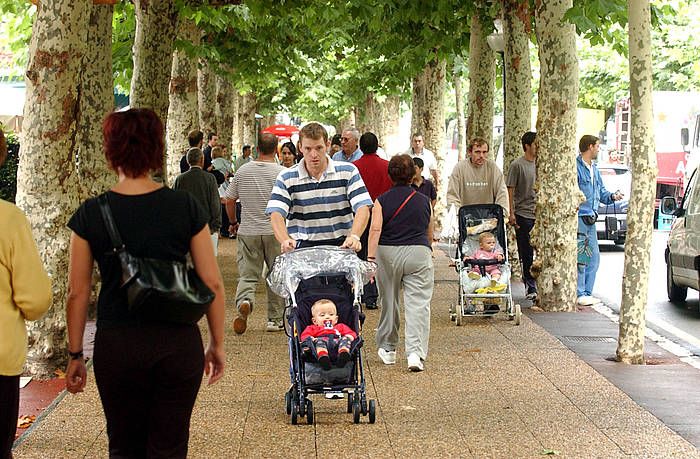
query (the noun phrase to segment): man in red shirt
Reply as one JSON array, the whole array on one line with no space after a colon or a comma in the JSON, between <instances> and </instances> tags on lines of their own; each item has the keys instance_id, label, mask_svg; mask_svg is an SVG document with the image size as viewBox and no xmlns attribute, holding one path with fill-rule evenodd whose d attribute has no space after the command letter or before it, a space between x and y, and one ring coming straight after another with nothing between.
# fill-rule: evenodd
<instances>
[{"instance_id":1,"label":"man in red shirt","mask_svg":"<svg viewBox=\"0 0 700 459\"><path fill-rule=\"evenodd\" d=\"M366 132L360 138L360 149L364 155L353 163L358 169L373 202L382 194L390 189L393 184L388 174L388 162L377 155L378 141L376 135L370 132ZM378 295L376 283L373 281L364 286L363 300L367 309L377 309L377 301ZM368 238L371 221L370 220L361 238L362 248L358 254L361 259L366 260L367 256Z\"/></svg>"}]
</instances>

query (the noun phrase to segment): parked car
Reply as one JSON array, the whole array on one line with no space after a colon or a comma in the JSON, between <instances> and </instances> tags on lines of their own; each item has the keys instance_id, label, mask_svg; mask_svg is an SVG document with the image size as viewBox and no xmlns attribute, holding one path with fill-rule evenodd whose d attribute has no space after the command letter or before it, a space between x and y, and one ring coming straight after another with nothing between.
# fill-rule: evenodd
<instances>
[{"instance_id":1,"label":"parked car","mask_svg":"<svg viewBox=\"0 0 700 459\"><path fill-rule=\"evenodd\" d=\"M596 222L597 235L599 240L610 240L617 244L621 245L625 242L627 230L627 215L631 190L631 174L627 166L619 164L599 164L598 169L601 175L603 183L606 189L611 192L620 191L625 196L622 200L614 202L613 204L607 205L601 202L598 209L598 218Z\"/></svg>"},{"instance_id":2,"label":"parked car","mask_svg":"<svg viewBox=\"0 0 700 459\"><path fill-rule=\"evenodd\" d=\"M660 211L664 214L673 214L676 218L672 224L665 253L665 258L667 266L667 292L669 300L673 302L684 302L687 296L687 289L700 290L700 187L697 168L689 181L681 205L677 207L675 197L664 197L661 202Z\"/></svg>"}]
</instances>

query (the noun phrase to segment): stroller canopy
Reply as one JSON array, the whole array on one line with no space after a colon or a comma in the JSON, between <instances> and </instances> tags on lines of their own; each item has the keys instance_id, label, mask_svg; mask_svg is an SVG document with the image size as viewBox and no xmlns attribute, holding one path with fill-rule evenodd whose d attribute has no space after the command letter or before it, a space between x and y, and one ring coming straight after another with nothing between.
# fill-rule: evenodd
<instances>
[{"instance_id":1,"label":"stroller canopy","mask_svg":"<svg viewBox=\"0 0 700 459\"><path fill-rule=\"evenodd\" d=\"M362 288L375 272L375 264L359 259L354 251L331 246L319 246L315 247L297 249L291 252L282 254L276 258L275 262L267 278L268 285L278 295L284 298L291 298L296 291L301 280L308 279L321 274L342 274L357 288Z\"/></svg>"}]
</instances>

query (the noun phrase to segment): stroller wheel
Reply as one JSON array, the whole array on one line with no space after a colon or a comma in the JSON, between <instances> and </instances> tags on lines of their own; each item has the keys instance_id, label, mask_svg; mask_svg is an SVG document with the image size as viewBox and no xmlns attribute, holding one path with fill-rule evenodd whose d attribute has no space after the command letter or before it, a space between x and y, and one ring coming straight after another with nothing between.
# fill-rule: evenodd
<instances>
[{"instance_id":1,"label":"stroller wheel","mask_svg":"<svg viewBox=\"0 0 700 459\"><path fill-rule=\"evenodd\" d=\"M298 423L298 406L295 404L293 404L291 408L291 424L293 425L297 425Z\"/></svg>"},{"instance_id":2,"label":"stroller wheel","mask_svg":"<svg viewBox=\"0 0 700 459\"><path fill-rule=\"evenodd\" d=\"M369 408L368 412L369 418L369 422L370 424L374 424L376 419L376 401L374 400L370 400L369 403Z\"/></svg>"},{"instance_id":3,"label":"stroller wheel","mask_svg":"<svg viewBox=\"0 0 700 459\"><path fill-rule=\"evenodd\" d=\"M353 407L353 401L354 399L352 391L347 394L347 413L352 413Z\"/></svg>"},{"instance_id":4,"label":"stroller wheel","mask_svg":"<svg viewBox=\"0 0 700 459\"><path fill-rule=\"evenodd\" d=\"M368 404L365 396L363 396L361 400L361 413L364 417L365 416L368 414Z\"/></svg>"},{"instance_id":5,"label":"stroller wheel","mask_svg":"<svg viewBox=\"0 0 700 459\"><path fill-rule=\"evenodd\" d=\"M285 398L286 414L290 416L292 409L292 395L290 391L289 391L285 393Z\"/></svg>"},{"instance_id":6,"label":"stroller wheel","mask_svg":"<svg viewBox=\"0 0 700 459\"><path fill-rule=\"evenodd\" d=\"M353 404L353 421L355 424L359 424L360 420L361 410L360 402L356 399Z\"/></svg>"},{"instance_id":7,"label":"stroller wheel","mask_svg":"<svg viewBox=\"0 0 700 459\"><path fill-rule=\"evenodd\" d=\"M521 305L519 304L515 304L515 325L520 325L521 323L521 315L522 317Z\"/></svg>"},{"instance_id":8,"label":"stroller wheel","mask_svg":"<svg viewBox=\"0 0 700 459\"><path fill-rule=\"evenodd\" d=\"M311 400L307 401L306 414L307 424L310 424L309 425L313 424L314 418L313 404Z\"/></svg>"},{"instance_id":9,"label":"stroller wheel","mask_svg":"<svg viewBox=\"0 0 700 459\"><path fill-rule=\"evenodd\" d=\"M461 307L456 311L455 318L455 323L457 326L461 326L463 321Z\"/></svg>"}]
</instances>

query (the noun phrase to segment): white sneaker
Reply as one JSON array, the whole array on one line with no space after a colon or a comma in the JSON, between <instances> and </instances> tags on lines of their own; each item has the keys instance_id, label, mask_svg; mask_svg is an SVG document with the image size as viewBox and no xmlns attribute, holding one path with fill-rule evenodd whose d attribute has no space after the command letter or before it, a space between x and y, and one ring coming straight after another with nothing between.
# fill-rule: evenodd
<instances>
[{"instance_id":1,"label":"white sneaker","mask_svg":"<svg viewBox=\"0 0 700 459\"><path fill-rule=\"evenodd\" d=\"M587 296L581 296L577 298L577 304L581 306L589 306L597 304L602 302L601 300L592 296L585 295Z\"/></svg>"},{"instance_id":2,"label":"white sneaker","mask_svg":"<svg viewBox=\"0 0 700 459\"><path fill-rule=\"evenodd\" d=\"M269 332L275 332L284 330L284 326L282 321L280 320L278 321L268 321L266 327L266 331Z\"/></svg>"},{"instance_id":3,"label":"white sneaker","mask_svg":"<svg viewBox=\"0 0 700 459\"><path fill-rule=\"evenodd\" d=\"M382 348L378 348L378 354L382 362L387 365L392 365L396 363L396 351L388 351Z\"/></svg>"},{"instance_id":4,"label":"white sneaker","mask_svg":"<svg viewBox=\"0 0 700 459\"><path fill-rule=\"evenodd\" d=\"M423 371L424 367L423 363L417 353L412 353L407 357L408 365L408 369L411 371L416 372Z\"/></svg>"}]
</instances>

